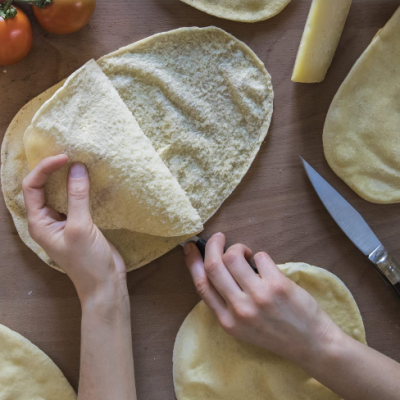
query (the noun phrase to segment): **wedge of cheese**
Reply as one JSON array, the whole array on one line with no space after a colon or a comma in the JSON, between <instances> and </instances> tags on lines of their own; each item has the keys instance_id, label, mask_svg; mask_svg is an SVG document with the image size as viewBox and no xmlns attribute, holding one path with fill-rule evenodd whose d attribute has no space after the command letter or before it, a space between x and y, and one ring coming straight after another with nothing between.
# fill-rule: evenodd
<instances>
[{"instance_id":1,"label":"wedge of cheese","mask_svg":"<svg viewBox=\"0 0 400 400\"><path fill-rule=\"evenodd\" d=\"M334 56L349 12L352 0L313 0L308 17L299 48L291 81L305 83L313 83L323 81Z\"/></svg>"}]
</instances>

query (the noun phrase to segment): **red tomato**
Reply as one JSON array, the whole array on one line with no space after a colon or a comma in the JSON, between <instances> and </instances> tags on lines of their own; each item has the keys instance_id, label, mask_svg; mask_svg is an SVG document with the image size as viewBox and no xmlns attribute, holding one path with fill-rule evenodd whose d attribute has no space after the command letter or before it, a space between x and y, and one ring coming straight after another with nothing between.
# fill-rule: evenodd
<instances>
[{"instance_id":1,"label":"red tomato","mask_svg":"<svg viewBox=\"0 0 400 400\"><path fill-rule=\"evenodd\" d=\"M57 34L69 34L77 31L87 24L95 9L96 0L52 0L52 2L44 8L40 8L36 6L32 6L34 14L40 24L46 31Z\"/></svg>"},{"instance_id":2,"label":"red tomato","mask_svg":"<svg viewBox=\"0 0 400 400\"><path fill-rule=\"evenodd\" d=\"M14 64L22 60L29 52L32 46L32 30L30 22L25 13L16 6L17 12L15 17L4 19L0 16L0 65L6 66L9 65Z\"/></svg>"}]
</instances>

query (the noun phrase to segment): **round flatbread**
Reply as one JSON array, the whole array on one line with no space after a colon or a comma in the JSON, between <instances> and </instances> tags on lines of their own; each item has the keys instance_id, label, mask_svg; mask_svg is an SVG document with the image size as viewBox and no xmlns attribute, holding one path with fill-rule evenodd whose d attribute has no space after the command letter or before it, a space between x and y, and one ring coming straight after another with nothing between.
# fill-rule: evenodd
<instances>
[{"instance_id":1,"label":"round flatbread","mask_svg":"<svg viewBox=\"0 0 400 400\"><path fill-rule=\"evenodd\" d=\"M211 15L221 18L241 22L255 22L268 19L280 13L290 2L290 0L218 0L180 0L185 3Z\"/></svg>"},{"instance_id":2,"label":"round flatbread","mask_svg":"<svg viewBox=\"0 0 400 400\"><path fill-rule=\"evenodd\" d=\"M342 179L357 193L366 200L376 203L400 203L400 123L399 100L400 74L400 7L383 29L379 31L371 43L358 60L341 86L330 106L323 132L323 139L325 156L332 169Z\"/></svg>"},{"instance_id":3,"label":"round flatbread","mask_svg":"<svg viewBox=\"0 0 400 400\"><path fill-rule=\"evenodd\" d=\"M207 398L214 400L252 400L273 399L296 400L304 399L323 400L339 400L338 396L319 383L295 364L272 353L234 338L223 331L214 315L204 303L200 302L189 314L179 330L175 344L173 358L173 371L176 396L178 400L203 400ZM326 270L303 263L290 263L278 266L288 277L310 293L333 320L339 326L348 334L362 343L366 343L365 332L361 316L353 297L342 281Z\"/></svg>"},{"instance_id":4,"label":"round flatbread","mask_svg":"<svg viewBox=\"0 0 400 400\"><path fill-rule=\"evenodd\" d=\"M73 389L63 374L50 358L28 340L19 334L0 324L0 400L76 400L76 395Z\"/></svg>"},{"instance_id":5,"label":"round flatbread","mask_svg":"<svg viewBox=\"0 0 400 400\"><path fill-rule=\"evenodd\" d=\"M243 178L255 157L267 133L271 120L273 105L273 91L270 77L263 64L245 44L218 28L184 28L153 36L128 46L100 59L98 63L136 119L140 127L172 174L183 189L204 223L212 216ZM29 169L23 147L23 136L38 109L55 93L62 83L40 95L23 107L10 124L2 144L2 187L6 204L12 215L19 234L25 243L47 263L56 268L55 264L29 236L21 184ZM128 271L141 267L170 250L187 237L161 237L122 229L102 231L105 235L118 249L125 261Z\"/></svg>"}]
</instances>

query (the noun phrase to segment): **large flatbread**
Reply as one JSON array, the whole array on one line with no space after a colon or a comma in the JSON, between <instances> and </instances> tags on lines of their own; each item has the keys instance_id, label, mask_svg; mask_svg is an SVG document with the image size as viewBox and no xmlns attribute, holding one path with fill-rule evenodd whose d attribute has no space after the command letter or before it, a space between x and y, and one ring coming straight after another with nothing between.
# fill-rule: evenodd
<instances>
[{"instance_id":1,"label":"large flatbread","mask_svg":"<svg viewBox=\"0 0 400 400\"><path fill-rule=\"evenodd\" d=\"M203 400L209 398L213 400L267 400L271 399L294 400L306 399L321 400L339 400L338 396L311 377L294 363L272 353L234 338L223 331L216 318L204 302L200 302L190 313L182 324L176 339L173 356L173 373L176 396L178 400ZM342 281L326 270L303 263L289 263L278 266L288 277L310 293L333 320L345 332L362 343L366 343L365 332L361 316L353 297Z\"/></svg>"},{"instance_id":2,"label":"large flatbread","mask_svg":"<svg viewBox=\"0 0 400 400\"><path fill-rule=\"evenodd\" d=\"M213 215L242 179L255 157L267 133L272 116L273 92L270 77L263 64L246 45L220 29L212 28L184 28L153 36L121 49L101 59L98 63L136 119L140 127L189 198L204 223ZM57 267L29 236L21 188L22 178L29 172L22 144L22 138L36 111L56 91L55 86L33 100L21 109L8 128L2 147L2 186L5 199L21 238L50 265ZM184 237L166 238L120 229L116 230L103 230L104 235L120 250L129 270L139 268L175 247Z\"/></svg>"},{"instance_id":3,"label":"large flatbread","mask_svg":"<svg viewBox=\"0 0 400 400\"><path fill-rule=\"evenodd\" d=\"M38 110L24 135L25 152L31 169L46 157L59 154L68 154L70 163L78 161L87 165L91 185L90 194L92 217L98 227L104 229L124 229L154 235L169 237L194 234L202 230L202 225L199 215L178 183L156 152L149 140L140 128L132 114L95 61L91 60L68 78L62 87ZM46 186L46 199L48 204L60 212L67 214L68 206L65 187L69 166L67 165L51 176Z\"/></svg>"},{"instance_id":4,"label":"large flatbread","mask_svg":"<svg viewBox=\"0 0 400 400\"><path fill-rule=\"evenodd\" d=\"M0 324L0 400L76 400L76 395L74 391L63 374L50 358L28 340L19 334Z\"/></svg>"},{"instance_id":5,"label":"large flatbread","mask_svg":"<svg viewBox=\"0 0 400 400\"><path fill-rule=\"evenodd\" d=\"M240 22L255 22L268 19L278 14L289 4L290 0L181 0L181 1L209 14L217 17Z\"/></svg>"},{"instance_id":6,"label":"large flatbread","mask_svg":"<svg viewBox=\"0 0 400 400\"><path fill-rule=\"evenodd\" d=\"M2 164L1 172L2 188L6 205L11 214L18 233L24 243L46 263L57 270L62 271L57 265L29 235L27 219L22 190L22 180L29 172L28 162L26 158L23 142L24 133L37 111L45 101L49 99L62 84L61 82L30 101L19 111L12 121L3 140L1 160ZM102 230L103 234L115 245L124 259L128 271L138 268L163 255L188 237L177 237L169 238L149 235L122 229L118 230Z\"/></svg>"},{"instance_id":7,"label":"large flatbread","mask_svg":"<svg viewBox=\"0 0 400 400\"><path fill-rule=\"evenodd\" d=\"M270 77L261 61L245 44L217 27L204 28L184 28L157 35L123 48L100 59L99 64L135 117L143 131L150 140L162 159L185 191L204 222L212 216L241 180L252 163L269 128L272 112L273 93Z\"/></svg>"},{"instance_id":8,"label":"large flatbread","mask_svg":"<svg viewBox=\"0 0 400 400\"><path fill-rule=\"evenodd\" d=\"M383 29L379 31L370 44L358 60L341 86L330 107L324 127L323 138L325 156L333 171L357 193L366 200L377 203L400 203L400 114L399 110L400 86L400 7Z\"/></svg>"}]
</instances>

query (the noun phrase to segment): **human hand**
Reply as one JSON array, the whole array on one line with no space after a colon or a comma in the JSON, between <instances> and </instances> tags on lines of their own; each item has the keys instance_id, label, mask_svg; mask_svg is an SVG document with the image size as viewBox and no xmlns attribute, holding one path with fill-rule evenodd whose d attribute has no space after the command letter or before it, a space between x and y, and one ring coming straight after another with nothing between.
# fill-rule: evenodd
<instances>
[{"instance_id":1,"label":"human hand","mask_svg":"<svg viewBox=\"0 0 400 400\"><path fill-rule=\"evenodd\" d=\"M247 261L253 256L251 250L240 243L229 248L224 255L225 236L218 232L207 242L204 264L199 251L193 243L188 243L185 247L186 263L192 276L196 289L200 296L214 313L225 331L238 338L276 353L301 365L305 365L310 360L315 361L319 353L330 344L332 332L341 334L342 332L322 309L311 295L288 278L282 273L267 254L263 252L258 253L253 257L260 275L254 273Z\"/></svg>"},{"instance_id":2,"label":"human hand","mask_svg":"<svg viewBox=\"0 0 400 400\"><path fill-rule=\"evenodd\" d=\"M68 156L64 155L45 158L35 167L23 181L23 190L30 235L46 252L68 275L76 287L81 304L92 300L107 302L107 295L115 300L116 294L122 298L127 297L126 278L126 271L124 263L118 252L106 239L101 232L93 222L90 214L89 199L89 178L85 166L79 163L73 164L69 171L68 182L68 217L59 213L50 207L46 205L44 187L51 174L60 169L68 162ZM101 292L101 297L97 295Z\"/></svg>"}]
</instances>

